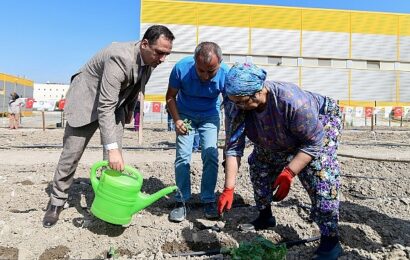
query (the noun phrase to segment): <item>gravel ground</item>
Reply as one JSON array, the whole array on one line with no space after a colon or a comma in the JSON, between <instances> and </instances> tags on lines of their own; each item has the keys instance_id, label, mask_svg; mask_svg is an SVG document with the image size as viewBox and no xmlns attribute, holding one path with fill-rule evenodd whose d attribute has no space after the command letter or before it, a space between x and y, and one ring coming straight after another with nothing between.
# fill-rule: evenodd
<instances>
[{"instance_id":1,"label":"gravel ground","mask_svg":"<svg viewBox=\"0 0 410 260\"><path fill-rule=\"evenodd\" d=\"M131 224L126 227L111 225L92 216L89 211L92 201L93 192L88 178L90 166L102 157L98 134L94 137L80 162L70 194L69 206L61 213L59 223L51 229L43 228L41 222L48 199L53 175L61 150L63 129L48 129L44 132L40 129L23 128L18 130L0 129L0 259L105 259L115 250L117 259L171 259L174 253L209 250L237 246L239 242L248 241L258 236L262 236L275 242L298 240L319 235L317 226L309 220L309 198L298 180L294 182L290 194L284 201L274 204L273 208L278 224L274 229L256 232L240 232L237 225L250 221L258 215L254 206L253 193L248 174L246 160L241 164L233 209L219 222L205 220L201 210L198 195L202 167L200 154L194 154L191 164L193 199L190 203L192 209L187 220L180 223L170 223L167 217L174 204L172 196L166 197L134 215ZM344 255L339 259L410 259L410 175L409 171L410 153L410 132L405 129L381 129L374 132L359 130L347 130L343 133L339 157L343 172L341 202L340 231ZM142 145L138 145L137 133L126 129L124 141L124 155L126 163L138 169L144 176L143 191L150 194L174 183L173 163L175 155L174 145L175 139L174 133L165 131L165 124L147 124ZM317 245L317 241L289 248L287 259L309 259ZM222 167L220 167L217 190L221 192L223 184ZM209 255L192 257L176 257L173 259L208 259ZM209 229L216 224L223 227L220 231ZM225 255L215 255L222 260ZM246 153L250 154L251 148L247 148Z\"/></svg>"}]
</instances>

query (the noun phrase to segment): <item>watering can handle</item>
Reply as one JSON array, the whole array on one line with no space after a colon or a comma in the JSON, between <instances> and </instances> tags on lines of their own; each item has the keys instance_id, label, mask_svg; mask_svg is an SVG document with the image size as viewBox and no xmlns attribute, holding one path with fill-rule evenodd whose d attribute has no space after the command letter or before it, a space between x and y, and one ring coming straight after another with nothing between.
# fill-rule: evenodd
<instances>
[{"instance_id":1,"label":"watering can handle","mask_svg":"<svg viewBox=\"0 0 410 260\"><path fill-rule=\"evenodd\" d=\"M96 162L91 168L90 173L90 178L93 190L96 191L99 183L99 180L97 178L96 173L99 168L108 166L108 161L98 161L100 162Z\"/></svg>"},{"instance_id":2,"label":"watering can handle","mask_svg":"<svg viewBox=\"0 0 410 260\"><path fill-rule=\"evenodd\" d=\"M96 191L99 183L99 181L97 178L96 173L98 169L102 167L106 167L109 165L108 161L98 161L100 162L96 162L91 168L90 174L90 178L93 190ZM136 169L128 165L125 165L124 167L126 172L137 178L138 182L139 189L140 189L142 184L143 178L140 172Z\"/></svg>"}]
</instances>

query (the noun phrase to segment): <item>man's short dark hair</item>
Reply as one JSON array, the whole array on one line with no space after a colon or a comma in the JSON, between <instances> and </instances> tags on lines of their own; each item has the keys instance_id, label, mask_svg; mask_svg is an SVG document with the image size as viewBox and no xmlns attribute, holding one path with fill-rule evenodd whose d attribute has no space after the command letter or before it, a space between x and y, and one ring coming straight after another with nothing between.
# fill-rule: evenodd
<instances>
[{"instance_id":1,"label":"man's short dark hair","mask_svg":"<svg viewBox=\"0 0 410 260\"><path fill-rule=\"evenodd\" d=\"M143 39L147 39L147 40L150 46L151 45L155 44L155 43L161 35L164 35L164 37L172 42L175 38L173 34L166 26L160 25L153 25L149 27L144 34Z\"/></svg>"},{"instance_id":2,"label":"man's short dark hair","mask_svg":"<svg viewBox=\"0 0 410 260\"><path fill-rule=\"evenodd\" d=\"M202 57L205 62L206 63L207 63L211 62L212 56L214 53L217 57L219 62L223 61L222 60L222 53L221 49L218 44L217 44L213 42L202 42L195 48L194 55L196 61L200 57Z\"/></svg>"}]
</instances>

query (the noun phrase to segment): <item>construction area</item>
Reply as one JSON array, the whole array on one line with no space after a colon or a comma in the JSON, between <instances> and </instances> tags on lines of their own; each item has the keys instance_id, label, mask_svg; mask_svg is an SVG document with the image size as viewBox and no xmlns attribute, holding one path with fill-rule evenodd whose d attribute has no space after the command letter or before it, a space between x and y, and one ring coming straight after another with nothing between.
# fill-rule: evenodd
<instances>
[{"instance_id":1,"label":"construction area","mask_svg":"<svg viewBox=\"0 0 410 260\"><path fill-rule=\"evenodd\" d=\"M164 0L141 0L140 31L142 37L147 28L155 24L166 25L175 35L172 52L164 63L154 70L141 101L141 120L140 131L135 131L134 123L126 125L122 144L125 163L143 174L142 193L151 194L175 184L176 132L167 130L167 115L165 107L165 95L171 70L180 59L192 55L196 46L203 41L217 42L223 50L223 60L229 67L236 63L251 62L267 71L267 79L294 83L303 89L334 98L342 110L343 129L337 157L341 166L340 211L339 229L343 255L338 259L410 259L410 14L404 14L322 9ZM232 209L217 220L207 220L204 216L199 196L202 173L201 153L193 153L190 169L193 198L189 203L190 211L186 219L179 223L172 223L167 217L175 205L174 192L133 215L131 223L126 225L113 225L98 218L90 212L95 195L90 177L90 167L103 158L99 129L92 138L79 163L69 194L69 198L56 226L44 228L42 223L51 191L54 173L60 157L65 126L64 97L49 84L39 84L44 100L36 99L34 81L0 72L0 259L255 259L250 256L233 257L246 242L260 240L281 250L288 259L310 259L319 244L319 228L310 217L311 201L298 178L293 181L289 195L282 201L272 203L272 210L277 222L276 227L260 231L242 231L240 226L253 220L258 216L247 158L253 149L252 145L247 145L239 170ZM10 98L15 91L23 99L18 130L8 129L8 108ZM225 132L222 115L218 141L219 167L216 191L218 197L224 188L223 149Z\"/></svg>"},{"instance_id":2,"label":"construction area","mask_svg":"<svg viewBox=\"0 0 410 260\"><path fill-rule=\"evenodd\" d=\"M191 204L192 212L185 221L178 223L169 222L168 215L174 204L173 194L163 198L133 216L131 223L125 227L109 224L93 216L90 212L93 192L89 177L91 165L103 158L98 133L94 136L79 164L67 207L61 214L59 223L51 229L45 229L42 225L42 220L47 203L54 171L61 151L63 128L45 129L24 127L16 131L0 128L0 238L0 259L169 259L229 259L223 249L237 247L239 243L261 237L276 243L288 242L287 259L308 259L318 245L318 241L307 242L302 239L315 240L319 234L317 226L309 220L310 201L299 180L295 180L289 195L286 199L273 205L273 212L277 220L277 226L271 230L243 232L238 229L238 225L249 222L257 216L251 183L249 177L247 159L243 158L235 193L234 208L218 221L205 220L198 197L202 167L200 153L193 154L191 168L192 186L194 198ZM345 129L342 134L339 155L342 171L340 230L344 255L339 259L410 259L410 174L408 170L410 165L410 129L406 127L380 127L374 131L358 128ZM142 191L150 195L167 186L174 185L175 133L167 131L165 123L146 123L142 145L138 145L138 135L130 124L125 131L124 144L125 163L140 170L144 177ZM217 186L218 195L223 189L223 170L220 165ZM247 147L245 157L251 152L252 147ZM222 159L222 149L218 152Z\"/></svg>"}]
</instances>

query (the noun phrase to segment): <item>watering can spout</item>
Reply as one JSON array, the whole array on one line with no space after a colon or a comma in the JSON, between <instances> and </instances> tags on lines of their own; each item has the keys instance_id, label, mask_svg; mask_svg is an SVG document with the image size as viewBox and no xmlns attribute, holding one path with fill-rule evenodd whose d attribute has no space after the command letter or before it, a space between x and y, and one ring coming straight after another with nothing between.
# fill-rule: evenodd
<instances>
[{"instance_id":1,"label":"watering can spout","mask_svg":"<svg viewBox=\"0 0 410 260\"><path fill-rule=\"evenodd\" d=\"M171 187L167 187L151 195L148 195L141 192L138 195L137 203L136 204L135 213L149 206L161 198L177 190L177 186L169 186Z\"/></svg>"}]
</instances>

